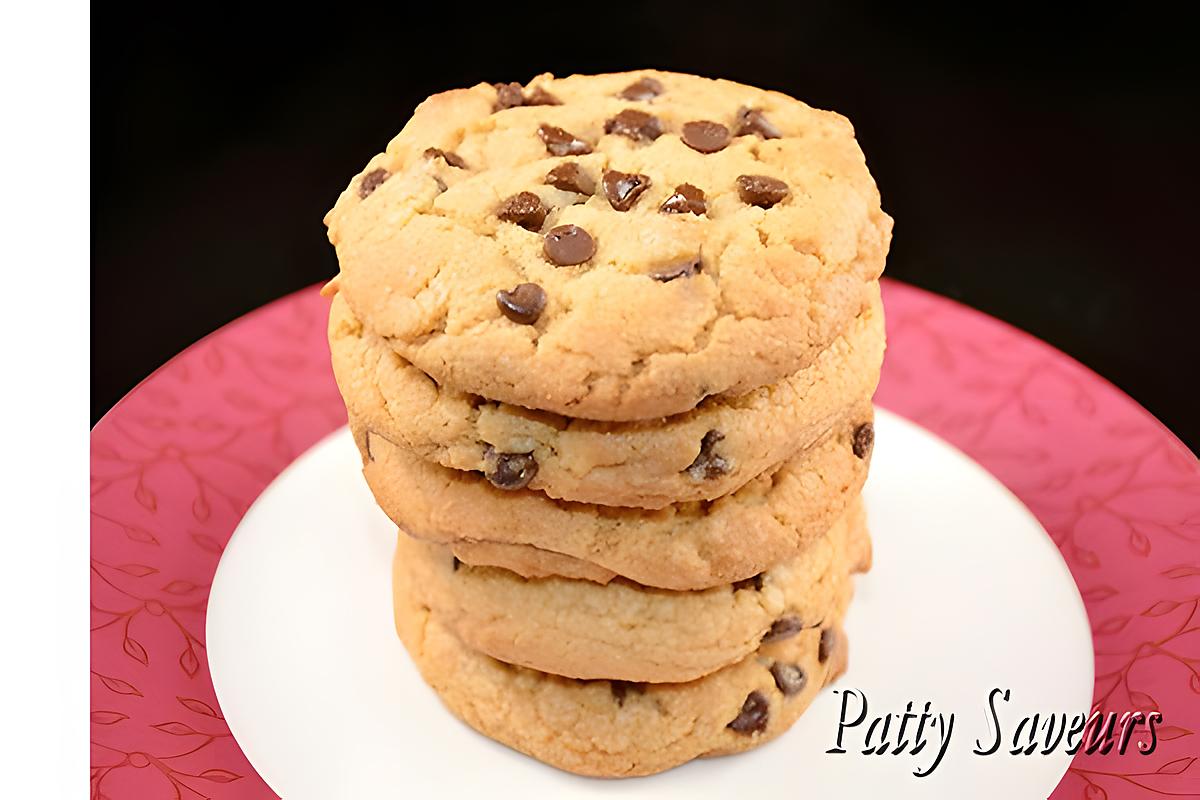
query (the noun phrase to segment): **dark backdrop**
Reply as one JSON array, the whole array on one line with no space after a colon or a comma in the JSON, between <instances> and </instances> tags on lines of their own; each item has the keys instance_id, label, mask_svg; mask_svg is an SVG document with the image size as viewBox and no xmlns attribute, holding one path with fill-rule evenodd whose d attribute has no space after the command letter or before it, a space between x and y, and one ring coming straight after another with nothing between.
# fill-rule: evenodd
<instances>
[{"instance_id":1,"label":"dark backdrop","mask_svg":"<svg viewBox=\"0 0 1200 800\"><path fill-rule=\"evenodd\" d=\"M1196 233L1198 124L1190 26L1160 15L1047 17L1047 12L983 12L920 17L848 3L753 4L542 4L527 10L512 4L407 8L393 18L342 19L335 10L311 16L198 15L192 6L156 7L152 16L125 4L94 22L92 422L151 370L203 334L267 301L334 274L337 268L320 219L352 175L397 132L419 100L436 91L483 81L525 81L542 70L562 74L657 67L724 77L785 91L816 106L835 109L852 119L896 228L887 274L963 301L1019 326L1073 355L1138 399L1195 449L1200 436L1191 371L1197 368L1198 261L1191 246Z\"/></svg>"}]
</instances>

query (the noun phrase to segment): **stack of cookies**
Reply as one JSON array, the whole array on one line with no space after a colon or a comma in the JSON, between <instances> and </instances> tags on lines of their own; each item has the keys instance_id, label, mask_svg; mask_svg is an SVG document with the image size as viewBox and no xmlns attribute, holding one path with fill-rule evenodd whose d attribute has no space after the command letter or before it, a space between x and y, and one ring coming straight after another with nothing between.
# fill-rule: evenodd
<instances>
[{"instance_id":1,"label":"stack of cookies","mask_svg":"<svg viewBox=\"0 0 1200 800\"><path fill-rule=\"evenodd\" d=\"M424 102L398 136L356 176L325 220L339 259L329 330L334 366L370 488L400 531L394 568L396 628L421 672L455 715L500 742L568 771L601 776L647 775L702 756L744 751L781 734L846 665L847 642L840 626L852 594L852 574L870 566L870 547L860 496L873 444L872 403L885 346L879 284L892 227L847 120L778 94L724 81L651 71L535 81L446 92Z\"/></svg>"}]
</instances>

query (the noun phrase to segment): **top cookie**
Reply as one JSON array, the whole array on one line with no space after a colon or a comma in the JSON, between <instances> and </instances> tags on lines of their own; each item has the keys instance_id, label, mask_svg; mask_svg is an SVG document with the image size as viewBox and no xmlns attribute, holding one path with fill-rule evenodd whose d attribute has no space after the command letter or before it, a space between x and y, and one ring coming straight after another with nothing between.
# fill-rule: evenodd
<instances>
[{"instance_id":1,"label":"top cookie","mask_svg":"<svg viewBox=\"0 0 1200 800\"><path fill-rule=\"evenodd\" d=\"M680 74L648 72L535 79L528 87L480 85L433 96L420 105L402 132L352 182L325 219L342 268L336 285L360 321L438 382L495 400L581 418L622 421L686 412L707 396L742 393L805 368L866 307L884 264L891 227L848 121L778 93Z\"/></svg>"}]
</instances>

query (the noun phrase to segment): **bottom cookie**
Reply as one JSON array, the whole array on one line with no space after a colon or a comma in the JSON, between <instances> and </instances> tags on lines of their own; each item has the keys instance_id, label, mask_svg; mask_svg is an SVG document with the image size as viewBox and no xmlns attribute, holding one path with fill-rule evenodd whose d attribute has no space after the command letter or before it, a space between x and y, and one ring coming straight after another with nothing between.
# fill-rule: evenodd
<instances>
[{"instance_id":1,"label":"bottom cookie","mask_svg":"<svg viewBox=\"0 0 1200 800\"><path fill-rule=\"evenodd\" d=\"M403 561L397 560L394 568L396 629L421 673L451 711L481 733L548 764L577 774L600 777L629 777L657 773L699 757L721 755L748 750L779 736L796 721L824 686L845 670L848 648L841 626L845 601L821 628L808 629L782 641L768 642L745 659L688 683L642 684L603 680L579 681L506 664L467 647L416 596Z\"/></svg>"}]
</instances>

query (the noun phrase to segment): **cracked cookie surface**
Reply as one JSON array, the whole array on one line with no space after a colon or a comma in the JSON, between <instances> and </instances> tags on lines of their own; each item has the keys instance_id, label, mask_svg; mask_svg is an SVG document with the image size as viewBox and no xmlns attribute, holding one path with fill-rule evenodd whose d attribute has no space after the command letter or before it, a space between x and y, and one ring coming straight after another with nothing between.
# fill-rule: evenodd
<instances>
[{"instance_id":1,"label":"cracked cookie surface","mask_svg":"<svg viewBox=\"0 0 1200 800\"><path fill-rule=\"evenodd\" d=\"M573 419L488 400L437 384L359 323L341 297L333 298L329 337L335 374L354 426L370 429L427 459L453 469L488 472L490 452L530 455L538 467L528 486L555 498L613 506L660 508L675 502L712 499L728 493L815 441L848 407L871 397L877 383L884 350L883 315L878 298L805 370L736 398L711 398L687 413L652 421L617 423ZM703 458L721 460L701 470ZM718 434L721 440L705 447Z\"/></svg>"},{"instance_id":2,"label":"cracked cookie surface","mask_svg":"<svg viewBox=\"0 0 1200 800\"><path fill-rule=\"evenodd\" d=\"M891 226L848 121L775 92L685 75L651 72L535 79L515 107L516 89L483 85L436 95L423 103L401 133L354 179L325 219L342 268L335 284L357 317L393 349L442 384L507 403L587 419L627 421L682 413L709 396L739 395L804 369L870 304L890 240ZM625 91L642 78L656 82L658 93Z\"/></svg>"},{"instance_id":3,"label":"cracked cookie surface","mask_svg":"<svg viewBox=\"0 0 1200 800\"><path fill-rule=\"evenodd\" d=\"M692 681L744 658L765 641L781 641L809 628L820 627L851 589L851 574L870 566L870 542L859 500L831 529L789 561L776 565L751 581L699 591L673 591L648 588L619 579L605 585L566 578L527 579L502 568L469 566L455 559L449 547L418 541L400 532L397 553L414 584L414 592L465 645L505 662L565 677L659 683Z\"/></svg>"},{"instance_id":4,"label":"cracked cookie surface","mask_svg":"<svg viewBox=\"0 0 1200 800\"><path fill-rule=\"evenodd\" d=\"M869 467L870 450L854 451L855 432L870 424L874 412L868 403L851 411L814 444L774 469L759 475L734 492L716 500L674 504L657 510L628 509L556 500L534 490L507 491L495 488L480 474L445 468L424 460L402 446L361 428L353 431L364 460L364 474L380 506L400 528L419 538L442 543L485 542L519 547L528 546L585 562L643 585L676 590L702 589L746 579L790 558L830 528L860 491ZM490 556L502 558L515 552L511 547ZM522 549L516 554L538 555Z\"/></svg>"},{"instance_id":5,"label":"cracked cookie surface","mask_svg":"<svg viewBox=\"0 0 1200 800\"><path fill-rule=\"evenodd\" d=\"M555 767L587 776L625 777L657 773L699 757L720 755L749 750L782 734L799 718L822 688L845 670L849 647L841 626L844 604L819 628L804 629L792 637L765 643L746 658L699 679L684 683L646 684L604 680L578 681L507 664L466 646L420 598L404 562L397 557L394 566L395 620L399 635L424 678L453 713L482 734Z\"/></svg>"}]
</instances>

